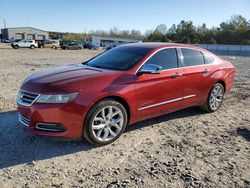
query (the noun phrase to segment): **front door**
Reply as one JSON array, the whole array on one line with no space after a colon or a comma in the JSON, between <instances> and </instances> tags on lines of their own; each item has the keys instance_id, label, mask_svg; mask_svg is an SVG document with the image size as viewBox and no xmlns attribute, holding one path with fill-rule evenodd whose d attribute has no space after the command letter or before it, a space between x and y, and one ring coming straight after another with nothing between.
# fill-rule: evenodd
<instances>
[{"instance_id":1,"label":"front door","mask_svg":"<svg viewBox=\"0 0 250 188\"><path fill-rule=\"evenodd\" d=\"M183 82L182 79L182 68L179 67L177 53L175 48L166 48L168 49L163 49L155 53L145 64L153 64L161 66L164 69L158 74L144 74L137 76L135 83L136 92L137 110L137 116L138 120L141 120L157 116L180 109L182 97Z\"/></svg>"}]
</instances>

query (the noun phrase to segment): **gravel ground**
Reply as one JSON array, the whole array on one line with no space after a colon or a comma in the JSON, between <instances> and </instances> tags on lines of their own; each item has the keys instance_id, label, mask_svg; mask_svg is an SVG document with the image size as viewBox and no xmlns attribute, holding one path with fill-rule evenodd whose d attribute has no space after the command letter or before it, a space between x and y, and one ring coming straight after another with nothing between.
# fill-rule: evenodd
<instances>
[{"instance_id":1,"label":"gravel ground","mask_svg":"<svg viewBox=\"0 0 250 188\"><path fill-rule=\"evenodd\" d=\"M15 102L15 98L18 90L25 77L32 72L45 68L80 62L91 57L100 52L87 50L71 51L44 49L20 49L16 50L10 49L6 45L0 44L0 158L0 187L127 187L250 187L250 99L250 57L224 57L234 64L237 72L233 89L225 98L223 105L217 112L209 114L204 113L197 108L192 108L145 121L128 127L123 135L115 143L102 147L93 147L85 141L64 141L32 135L25 131L24 127L18 123Z\"/></svg>"}]
</instances>

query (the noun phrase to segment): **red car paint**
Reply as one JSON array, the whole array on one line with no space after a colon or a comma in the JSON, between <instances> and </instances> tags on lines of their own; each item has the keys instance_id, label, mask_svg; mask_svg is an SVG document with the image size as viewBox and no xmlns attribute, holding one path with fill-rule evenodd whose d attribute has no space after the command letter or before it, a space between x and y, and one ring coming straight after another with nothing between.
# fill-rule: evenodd
<instances>
[{"instance_id":1,"label":"red car paint","mask_svg":"<svg viewBox=\"0 0 250 188\"><path fill-rule=\"evenodd\" d=\"M22 86L21 90L31 93L42 94L57 94L79 92L79 94L75 101L64 104L46 104L34 103L29 107L17 104L19 113L24 117L30 120L28 129L36 134L64 138L77 138L82 137L83 127L86 114L95 103L107 97L112 97L120 101L126 106L129 116L129 124L186 108L192 106L200 106L204 104L211 88L215 83L220 82L224 85L227 93L231 89L234 79L234 68L231 63L218 57L203 49L197 47L180 44L149 43L135 44L131 46L140 48L147 46L153 49L132 68L126 71L116 71L89 67L81 64L77 65L71 65L53 69L32 75ZM136 74L139 69L147 60L151 56L156 52L165 48L185 48L197 50L205 54L209 54L215 58L215 63L186 67L180 67L173 69L161 71L161 74L144 74L139 76ZM37 122L62 123L66 131L58 132L39 130L35 126ZM176 73L179 76L173 77Z\"/></svg>"}]
</instances>

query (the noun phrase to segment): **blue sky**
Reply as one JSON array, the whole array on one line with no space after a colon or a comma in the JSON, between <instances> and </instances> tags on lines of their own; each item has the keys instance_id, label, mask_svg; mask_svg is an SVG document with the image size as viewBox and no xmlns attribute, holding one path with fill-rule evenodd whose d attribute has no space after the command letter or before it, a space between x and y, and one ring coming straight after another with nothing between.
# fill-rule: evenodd
<instances>
[{"instance_id":1,"label":"blue sky","mask_svg":"<svg viewBox=\"0 0 250 188\"><path fill-rule=\"evenodd\" d=\"M168 28L173 24L177 24L182 20L192 20L196 26L206 22L208 27L217 26L223 21L230 19L231 16L235 14L240 14L249 20L250 20L250 0L170 0L172 1L164 0L94 0L89 1L81 0L73 0L69 1L57 0L1 0L0 5L0 28L4 28L3 19L5 19L7 27L31 26L50 31L79 32L88 31L92 29L96 30L97 29L108 30L112 27L115 26L121 29L137 29L144 33L146 30L153 29L160 24L166 24Z\"/></svg>"}]
</instances>

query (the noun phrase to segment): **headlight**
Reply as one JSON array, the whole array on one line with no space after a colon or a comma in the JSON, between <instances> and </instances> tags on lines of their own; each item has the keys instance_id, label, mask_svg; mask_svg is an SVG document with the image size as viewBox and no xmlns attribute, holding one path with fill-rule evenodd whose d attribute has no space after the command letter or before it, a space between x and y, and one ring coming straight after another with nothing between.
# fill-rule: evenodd
<instances>
[{"instance_id":1,"label":"headlight","mask_svg":"<svg viewBox=\"0 0 250 188\"><path fill-rule=\"evenodd\" d=\"M44 95L40 95L36 101L36 103L67 103L71 101L74 101L76 98L78 94L79 93L71 93L67 94L62 94Z\"/></svg>"}]
</instances>

